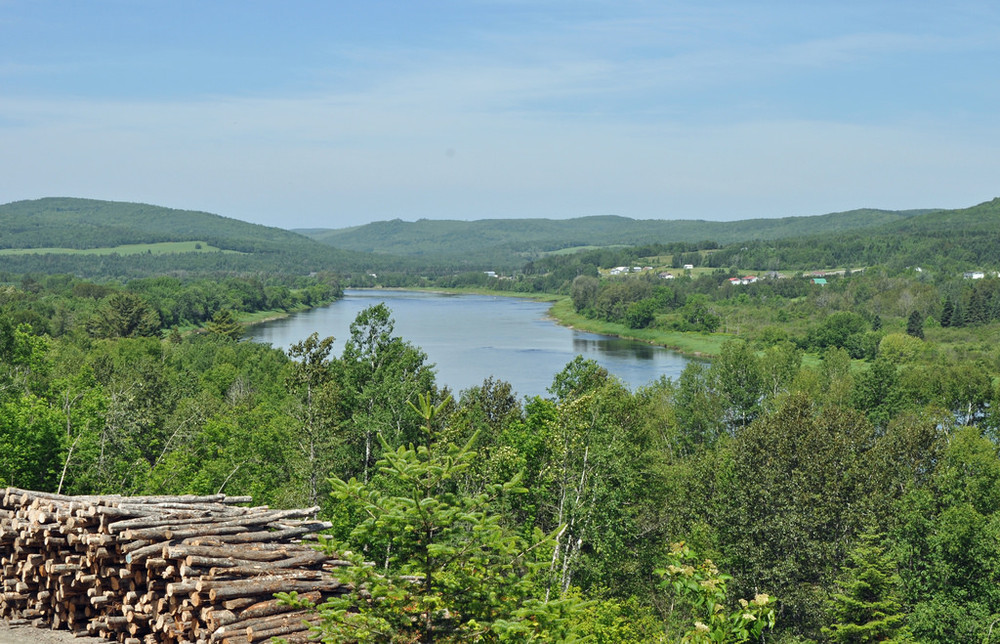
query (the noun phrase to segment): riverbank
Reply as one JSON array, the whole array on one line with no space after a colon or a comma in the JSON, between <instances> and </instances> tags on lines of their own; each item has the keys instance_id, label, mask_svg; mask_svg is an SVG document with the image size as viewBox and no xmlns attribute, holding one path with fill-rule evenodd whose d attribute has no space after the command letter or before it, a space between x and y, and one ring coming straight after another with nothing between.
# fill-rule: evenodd
<instances>
[{"instance_id":1,"label":"riverbank","mask_svg":"<svg viewBox=\"0 0 1000 644\"><path fill-rule=\"evenodd\" d=\"M571 299L567 296L561 296L550 308L549 313L557 323L577 330L644 342L664 347L692 357L713 357L718 356L724 343L735 337L729 334L713 334L689 333L656 329L632 329L624 325L586 318L574 310Z\"/></svg>"},{"instance_id":2,"label":"riverbank","mask_svg":"<svg viewBox=\"0 0 1000 644\"><path fill-rule=\"evenodd\" d=\"M314 305L303 305L289 309L275 309L263 311L247 312L235 312L236 320L243 328L249 328L253 326L286 318L294 314L329 305L335 302L337 298L321 302ZM188 325L176 327L177 332L183 335L202 333L207 330L207 324L201 325Z\"/></svg>"},{"instance_id":3,"label":"riverbank","mask_svg":"<svg viewBox=\"0 0 1000 644\"><path fill-rule=\"evenodd\" d=\"M549 293L526 293L475 288L450 288L407 288L399 290L417 290L429 292L504 296L552 303L548 313L558 324L581 331L633 340L664 347L688 356L709 358L719 356L722 344L735 337L730 334L708 334L650 329L632 329L624 325L587 318L577 313L572 306L572 300L568 296Z\"/></svg>"},{"instance_id":4,"label":"riverbank","mask_svg":"<svg viewBox=\"0 0 1000 644\"><path fill-rule=\"evenodd\" d=\"M288 309L274 309L265 311L247 312L242 312L237 315L238 322L245 327L248 327L264 323L286 318L294 314L329 305L340 298L332 298L332 299L319 302L314 305L303 305Z\"/></svg>"}]
</instances>

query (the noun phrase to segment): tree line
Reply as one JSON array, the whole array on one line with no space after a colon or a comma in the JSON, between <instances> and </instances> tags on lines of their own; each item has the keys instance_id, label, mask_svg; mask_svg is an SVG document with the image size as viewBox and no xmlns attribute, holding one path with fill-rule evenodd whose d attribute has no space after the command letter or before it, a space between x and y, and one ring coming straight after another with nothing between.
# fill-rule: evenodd
<instances>
[{"instance_id":1,"label":"tree line","mask_svg":"<svg viewBox=\"0 0 1000 644\"><path fill-rule=\"evenodd\" d=\"M287 352L240 340L222 317L204 333L182 335L144 332L107 334L83 323L57 329L32 325L46 305L92 316L115 295L139 296L156 319L191 286L163 279L121 287L39 277L4 287L0 337L0 484L71 493L252 494L257 502L283 507L319 505L333 524L328 547L356 559L352 574L379 593L353 597L353 606L322 606L326 633L348 641L373 632L387 640L569 641L585 637L597 642L726 641L856 641L860 631L871 641L981 642L1000 615L1000 471L993 362L959 360L936 344L934 334L970 331L930 325L923 340L900 329L886 302L868 312L803 323L809 354L793 337L733 338L711 363L692 361L677 380L660 379L633 392L595 363L578 358L553 377L548 396L522 399L500 378L457 393L439 385L423 351L395 334L391 311L379 304L360 313L336 355L333 339L310 336ZM911 293L903 309L937 306L937 292L850 277L819 295L803 296L808 306L841 304L865 289L875 301L886 293ZM231 285L225 304L268 301L267 283ZM880 333L874 356L851 361L851 336ZM700 295L712 306L721 301L679 288L683 308ZM797 308L784 307L794 331Z\"/></svg>"}]
</instances>

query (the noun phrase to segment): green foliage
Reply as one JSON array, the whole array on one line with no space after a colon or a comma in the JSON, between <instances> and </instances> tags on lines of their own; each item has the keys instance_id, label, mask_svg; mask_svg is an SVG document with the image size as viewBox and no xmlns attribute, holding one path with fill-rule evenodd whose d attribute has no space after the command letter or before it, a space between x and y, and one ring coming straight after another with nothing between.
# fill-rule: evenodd
<instances>
[{"instance_id":1,"label":"green foliage","mask_svg":"<svg viewBox=\"0 0 1000 644\"><path fill-rule=\"evenodd\" d=\"M237 321L232 311L228 309L220 309L213 317L211 321L206 325L206 329L210 332L234 340L239 340L243 334L243 328Z\"/></svg>"},{"instance_id":2,"label":"green foliage","mask_svg":"<svg viewBox=\"0 0 1000 644\"><path fill-rule=\"evenodd\" d=\"M362 310L350 326L350 336L345 343L338 380L340 406L345 422L341 432L345 460L340 464L340 471L368 483L381 449L380 435L393 449L417 440L420 435L418 419L412 414L408 403L419 393L433 389L434 376L423 352L394 334L394 321L388 307L381 303Z\"/></svg>"},{"instance_id":3,"label":"green foliage","mask_svg":"<svg viewBox=\"0 0 1000 644\"><path fill-rule=\"evenodd\" d=\"M851 395L851 403L857 409L866 413L873 424L884 428L901 409L904 403L899 383L899 375L897 367L886 357L880 357L873 362L869 368L856 376L854 380L854 388Z\"/></svg>"},{"instance_id":4,"label":"green foliage","mask_svg":"<svg viewBox=\"0 0 1000 644\"><path fill-rule=\"evenodd\" d=\"M721 573L710 559L701 560L683 541L672 545L665 568L656 572L664 578L664 586L671 588L677 597L688 609L694 622L680 640L685 643L716 643L737 644L759 639L765 630L773 629L777 620L773 597L763 593L757 593L753 600L739 599L739 607L728 605L727 586L732 577Z\"/></svg>"},{"instance_id":5,"label":"green foliage","mask_svg":"<svg viewBox=\"0 0 1000 644\"><path fill-rule=\"evenodd\" d=\"M394 451L383 440L383 459L378 463L392 493L355 480L332 479L334 497L341 503L357 504L366 518L353 528L347 544L328 544L339 552L369 552L385 563L377 567L364 564L363 557L353 556L354 564L341 575L356 588L349 596L330 600L318 608L324 619L319 628L322 637L337 641L448 642L491 641L573 641L572 621L581 604L573 598L545 601L537 572L547 563L553 537L538 537L531 544L501 527L500 518L489 510L496 497L523 492L516 480L503 484L490 484L482 494L460 495L454 492L455 481L470 467L475 456L470 446L437 445L433 423L446 403L434 406L429 395L420 397L416 409L425 422L425 445L402 447Z\"/></svg>"},{"instance_id":6,"label":"green foliage","mask_svg":"<svg viewBox=\"0 0 1000 644\"><path fill-rule=\"evenodd\" d=\"M924 339L924 317L919 310L915 310L910 313L907 322L906 331L908 335L920 339Z\"/></svg>"},{"instance_id":7,"label":"green foliage","mask_svg":"<svg viewBox=\"0 0 1000 644\"><path fill-rule=\"evenodd\" d=\"M1000 587L996 583L996 570L1000 569L1000 463L996 446L973 428L964 428L952 436L926 487L912 489L901 501L898 509L900 521L893 535L897 545L904 601L912 607L909 623L917 640L923 642L982 642L995 623L1000 602Z\"/></svg>"},{"instance_id":8,"label":"green foliage","mask_svg":"<svg viewBox=\"0 0 1000 644\"><path fill-rule=\"evenodd\" d=\"M679 378L674 401L674 412L677 424L678 436L676 448L679 453L687 454L714 447L725 427L722 398L711 385L709 367L702 362L692 361L686 365Z\"/></svg>"},{"instance_id":9,"label":"green foliage","mask_svg":"<svg viewBox=\"0 0 1000 644\"><path fill-rule=\"evenodd\" d=\"M329 461L329 455L334 447L337 422L336 407L337 390L330 355L334 340L333 336L320 339L318 333L312 333L308 338L292 346L288 355L296 361L288 377L288 384L298 395L297 417L299 421L299 446L302 456L302 477L305 487L302 499L312 507L320 502L320 489Z\"/></svg>"},{"instance_id":10,"label":"green foliage","mask_svg":"<svg viewBox=\"0 0 1000 644\"><path fill-rule=\"evenodd\" d=\"M547 390L560 401L565 401L578 398L589 392L596 390L608 382L610 376L607 370L591 359L585 359L582 355L578 355L560 372L554 376L553 383Z\"/></svg>"},{"instance_id":11,"label":"green foliage","mask_svg":"<svg viewBox=\"0 0 1000 644\"><path fill-rule=\"evenodd\" d=\"M643 321L643 308L633 309L639 302L647 301L652 294L652 287L648 282L632 279L608 282L598 291L593 304L594 313L597 317L609 321L626 323L633 328L644 328L640 326L631 326L628 315L632 310L632 321L637 323ZM656 306L651 302L646 306ZM649 309L647 313L651 314L653 309Z\"/></svg>"},{"instance_id":12,"label":"green foliage","mask_svg":"<svg viewBox=\"0 0 1000 644\"><path fill-rule=\"evenodd\" d=\"M0 403L0 485L20 487L30 489L54 489L57 482L62 448L61 420L56 410L49 407L44 400L30 394L23 394Z\"/></svg>"},{"instance_id":13,"label":"green foliage","mask_svg":"<svg viewBox=\"0 0 1000 644\"><path fill-rule=\"evenodd\" d=\"M760 365L750 346L741 341L731 341L724 344L720 355L711 368L716 387L724 403L724 415L732 430L748 426L759 414L766 389L766 385Z\"/></svg>"},{"instance_id":14,"label":"green foliage","mask_svg":"<svg viewBox=\"0 0 1000 644\"><path fill-rule=\"evenodd\" d=\"M573 302L574 308L577 312L582 312L588 310L593 310L600 287L600 281L595 277L580 275L573 280L570 293Z\"/></svg>"},{"instance_id":15,"label":"green foliage","mask_svg":"<svg viewBox=\"0 0 1000 644\"><path fill-rule=\"evenodd\" d=\"M135 294L127 292L117 292L107 297L100 305L91 326L91 331L96 337L111 338L126 338L156 335L160 329L161 321L156 313L143 298Z\"/></svg>"},{"instance_id":16,"label":"green foliage","mask_svg":"<svg viewBox=\"0 0 1000 644\"><path fill-rule=\"evenodd\" d=\"M956 308L954 302L950 296L946 296L942 305L942 310L940 318L940 323L942 327L949 327L956 324L958 321L955 316Z\"/></svg>"},{"instance_id":17,"label":"green foliage","mask_svg":"<svg viewBox=\"0 0 1000 644\"><path fill-rule=\"evenodd\" d=\"M835 408L822 409L803 394L793 394L773 413L761 417L742 431L725 447L731 466L718 472L716 523L724 560L740 593L750 593L754 587L766 587L779 595L783 601L782 614L801 635L815 634L824 622L825 589L832 581L833 571L846 557L850 540L886 493L888 482L874 475L877 434L871 424L856 412Z\"/></svg>"},{"instance_id":18,"label":"green foliage","mask_svg":"<svg viewBox=\"0 0 1000 644\"><path fill-rule=\"evenodd\" d=\"M678 330L708 333L716 332L721 324L721 317L712 311L708 304L707 298L700 295L690 296L681 311L683 323L678 326Z\"/></svg>"},{"instance_id":19,"label":"green foliage","mask_svg":"<svg viewBox=\"0 0 1000 644\"><path fill-rule=\"evenodd\" d=\"M848 311L839 311L825 318L822 323L810 331L807 341L813 348L822 349L830 347L836 347L847 348L849 341L853 336L857 336L869 328L868 324L861 315Z\"/></svg>"},{"instance_id":20,"label":"green foliage","mask_svg":"<svg viewBox=\"0 0 1000 644\"><path fill-rule=\"evenodd\" d=\"M649 327L654 321L656 311L658 307L657 301L653 298L645 298L629 305L625 313L625 323L629 328L638 329Z\"/></svg>"},{"instance_id":21,"label":"green foliage","mask_svg":"<svg viewBox=\"0 0 1000 644\"><path fill-rule=\"evenodd\" d=\"M895 562L882 543L884 536L869 531L861 534L857 544L849 554L849 558L837 583L838 592L834 592L829 603L829 611L832 622L829 628L824 627L823 631L832 641L845 644L876 642L900 643L913 641L908 628L899 593L901 582L895 571Z\"/></svg>"},{"instance_id":22,"label":"green foliage","mask_svg":"<svg viewBox=\"0 0 1000 644\"><path fill-rule=\"evenodd\" d=\"M581 640L595 644L644 644L667 641L663 625L651 606L641 603L637 597L633 596L623 600L609 598L590 601L576 617L577 629L581 636Z\"/></svg>"},{"instance_id":23,"label":"green foliage","mask_svg":"<svg viewBox=\"0 0 1000 644\"><path fill-rule=\"evenodd\" d=\"M883 358L895 365L907 363L913 360L923 347L919 339L911 334L891 333L884 336L879 343L878 353L878 357Z\"/></svg>"}]
</instances>

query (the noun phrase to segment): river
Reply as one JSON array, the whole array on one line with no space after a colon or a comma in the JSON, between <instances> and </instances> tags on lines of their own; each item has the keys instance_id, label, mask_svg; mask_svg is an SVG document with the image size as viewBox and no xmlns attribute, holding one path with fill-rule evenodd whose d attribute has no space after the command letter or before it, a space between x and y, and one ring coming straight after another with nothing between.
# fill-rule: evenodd
<instances>
[{"instance_id":1,"label":"river","mask_svg":"<svg viewBox=\"0 0 1000 644\"><path fill-rule=\"evenodd\" d=\"M335 336L334 354L340 356L352 322L361 310L381 302L391 309L395 323L394 334L422 349L436 368L438 385L448 385L455 392L481 384L489 375L509 382L520 396L545 396L554 376L578 354L597 362L633 389L663 376L676 379L690 358L673 351L639 342L579 331L558 325L546 314L550 304L518 298L486 295L451 294L411 291L348 289L343 298L330 305L250 327L249 338L285 349L316 332L322 337Z\"/></svg>"}]
</instances>

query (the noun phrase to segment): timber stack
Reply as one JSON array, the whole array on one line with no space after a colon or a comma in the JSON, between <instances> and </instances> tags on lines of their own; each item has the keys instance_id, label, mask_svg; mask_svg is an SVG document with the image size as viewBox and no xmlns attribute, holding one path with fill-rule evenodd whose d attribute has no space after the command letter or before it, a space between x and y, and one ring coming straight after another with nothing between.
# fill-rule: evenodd
<instances>
[{"instance_id":1,"label":"timber stack","mask_svg":"<svg viewBox=\"0 0 1000 644\"><path fill-rule=\"evenodd\" d=\"M0 617L130 644L227 644L267 642L278 636L292 642L310 641L309 623L318 619L313 612L289 607L273 598L274 593L294 591L315 603L348 592L335 575L338 567L348 564L323 554L312 546L317 532L331 525L311 518L319 508L292 510L246 507L251 497L203 496L70 496L8 488L0 491Z\"/></svg>"}]
</instances>

